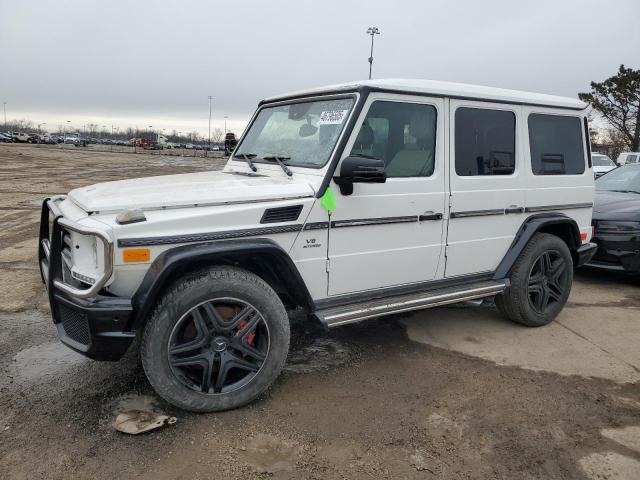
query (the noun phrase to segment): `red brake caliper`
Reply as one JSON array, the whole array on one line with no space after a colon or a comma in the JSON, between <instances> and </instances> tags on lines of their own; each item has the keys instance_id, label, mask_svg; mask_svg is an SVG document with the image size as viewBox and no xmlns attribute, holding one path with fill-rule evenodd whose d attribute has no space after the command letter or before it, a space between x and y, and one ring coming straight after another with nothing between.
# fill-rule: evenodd
<instances>
[{"instance_id":1,"label":"red brake caliper","mask_svg":"<svg viewBox=\"0 0 640 480\"><path fill-rule=\"evenodd\" d=\"M252 332L248 334L246 338L249 345L253 345L254 340L255 336L255 332ZM242 329L248 324L248 320L244 320L238 324L237 331L243 330Z\"/></svg>"}]
</instances>

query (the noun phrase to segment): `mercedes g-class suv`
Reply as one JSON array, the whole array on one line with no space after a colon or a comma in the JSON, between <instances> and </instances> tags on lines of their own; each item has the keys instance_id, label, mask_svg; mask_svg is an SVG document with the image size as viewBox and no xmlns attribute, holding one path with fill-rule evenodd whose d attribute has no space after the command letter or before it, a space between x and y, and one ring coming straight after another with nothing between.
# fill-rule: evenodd
<instances>
[{"instance_id":1,"label":"mercedes g-class suv","mask_svg":"<svg viewBox=\"0 0 640 480\"><path fill-rule=\"evenodd\" d=\"M594 186L585 104L573 99L484 87L418 80L379 80L326 87L263 100L223 170L117 181L92 185L43 201L39 247L42 278L47 288L53 319L62 342L78 352L98 360L118 360L136 339L142 363L151 385L168 402L191 411L213 411L239 407L255 398L275 381L287 358L292 313L331 328L376 317L493 296L500 313L525 326L542 326L554 320L570 294L574 268L588 261L593 254L591 218Z\"/></svg>"}]
</instances>

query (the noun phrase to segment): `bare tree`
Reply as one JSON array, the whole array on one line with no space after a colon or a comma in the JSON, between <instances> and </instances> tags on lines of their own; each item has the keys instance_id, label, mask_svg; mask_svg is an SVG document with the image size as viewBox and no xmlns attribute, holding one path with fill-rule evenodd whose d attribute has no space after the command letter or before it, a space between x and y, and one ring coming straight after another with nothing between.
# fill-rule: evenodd
<instances>
[{"instance_id":1,"label":"bare tree","mask_svg":"<svg viewBox=\"0 0 640 480\"><path fill-rule=\"evenodd\" d=\"M605 118L620 135L625 147L633 151L640 151L640 70L635 70L621 66L615 75L601 82L591 82L591 93L579 93L578 97L589 104ZM610 137L615 138L615 135Z\"/></svg>"},{"instance_id":2,"label":"bare tree","mask_svg":"<svg viewBox=\"0 0 640 480\"><path fill-rule=\"evenodd\" d=\"M212 142L215 143L219 143L223 140L224 132L219 128L215 128L212 133L211 138Z\"/></svg>"}]
</instances>

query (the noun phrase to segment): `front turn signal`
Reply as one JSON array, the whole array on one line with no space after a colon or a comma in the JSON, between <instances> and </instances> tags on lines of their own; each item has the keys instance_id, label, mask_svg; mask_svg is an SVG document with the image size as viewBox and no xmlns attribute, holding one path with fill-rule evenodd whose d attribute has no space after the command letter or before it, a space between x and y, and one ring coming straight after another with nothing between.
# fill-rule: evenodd
<instances>
[{"instance_id":1,"label":"front turn signal","mask_svg":"<svg viewBox=\"0 0 640 480\"><path fill-rule=\"evenodd\" d=\"M123 250L123 261L127 263L138 262L148 262L151 257L149 248L139 248L137 249L127 249Z\"/></svg>"}]
</instances>

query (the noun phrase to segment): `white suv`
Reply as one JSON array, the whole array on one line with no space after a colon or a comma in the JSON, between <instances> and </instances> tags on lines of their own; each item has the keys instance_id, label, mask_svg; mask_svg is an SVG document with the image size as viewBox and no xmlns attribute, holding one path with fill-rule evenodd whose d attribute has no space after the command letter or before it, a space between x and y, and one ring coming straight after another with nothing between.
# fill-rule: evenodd
<instances>
[{"instance_id":1,"label":"white suv","mask_svg":"<svg viewBox=\"0 0 640 480\"><path fill-rule=\"evenodd\" d=\"M46 200L43 204L39 254L43 280L48 289L52 313L61 340L75 350L94 359L118 360L138 335L143 368L156 391L169 402L192 411L216 411L240 406L254 399L275 380L285 362L289 346L289 314L295 310L327 328L391 314L492 296L502 314L526 326L542 326L556 318L570 294L573 269L593 256L591 217L594 188L585 104L573 99L458 84L412 80L379 80L316 89L263 100L223 171L154 177L97 184Z\"/></svg>"}]
</instances>

